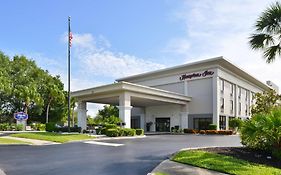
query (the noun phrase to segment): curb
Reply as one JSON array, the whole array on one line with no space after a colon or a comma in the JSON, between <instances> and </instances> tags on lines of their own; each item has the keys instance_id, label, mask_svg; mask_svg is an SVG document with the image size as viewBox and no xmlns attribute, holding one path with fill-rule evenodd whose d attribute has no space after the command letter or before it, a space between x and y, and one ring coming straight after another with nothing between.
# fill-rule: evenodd
<instances>
[{"instance_id":1,"label":"curb","mask_svg":"<svg viewBox=\"0 0 281 175\"><path fill-rule=\"evenodd\" d=\"M95 138L82 140L70 141L66 143L75 143L79 142L92 141L99 141L114 140L122 140L131 139L135 139L146 138L146 135L144 135L142 136L125 137L105 137Z\"/></svg>"},{"instance_id":2,"label":"curb","mask_svg":"<svg viewBox=\"0 0 281 175\"><path fill-rule=\"evenodd\" d=\"M0 169L0 175L6 175L4 171Z\"/></svg>"},{"instance_id":3,"label":"curb","mask_svg":"<svg viewBox=\"0 0 281 175\"><path fill-rule=\"evenodd\" d=\"M194 150L202 149L211 148L225 147L227 146L209 146L207 147L199 147L187 148L183 148L176 152L171 154L169 158L170 159L166 159L158 164L151 172L151 173L146 174L149 175L155 175L153 174L158 171L155 170L160 169L159 167L161 167L161 165L167 161L170 161L171 157L177 153L181 151ZM244 147L242 146L232 146L235 147ZM190 166L192 166L191 164ZM194 167L196 167L195 165ZM218 173L220 173L219 171ZM222 172L221 174L223 174Z\"/></svg>"}]
</instances>

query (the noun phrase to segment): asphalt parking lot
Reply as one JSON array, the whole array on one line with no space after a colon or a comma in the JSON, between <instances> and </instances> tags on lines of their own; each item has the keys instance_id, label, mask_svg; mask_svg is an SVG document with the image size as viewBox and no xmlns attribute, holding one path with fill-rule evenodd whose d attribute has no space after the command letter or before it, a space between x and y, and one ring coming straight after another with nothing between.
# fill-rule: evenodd
<instances>
[{"instance_id":1,"label":"asphalt parking lot","mask_svg":"<svg viewBox=\"0 0 281 175\"><path fill-rule=\"evenodd\" d=\"M162 161L166 159L172 154L182 148L217 146L241 146L239 136L217 136L195 135L155 135L144 138L121 140L111 140L95 142L77 142L58 145L38 146L4 146L0 146L0 168L8 175L21 175L26 174L33 175L47 175L51 174L70 175L122 175L145 175L148 173Z\"/></svg>"}]
</instances>

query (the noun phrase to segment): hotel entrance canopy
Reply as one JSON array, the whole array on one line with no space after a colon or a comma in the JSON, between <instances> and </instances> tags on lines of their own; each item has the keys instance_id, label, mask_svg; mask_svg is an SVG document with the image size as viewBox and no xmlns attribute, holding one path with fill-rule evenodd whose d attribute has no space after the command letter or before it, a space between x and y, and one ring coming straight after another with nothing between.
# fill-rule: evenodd
<instances>
[{"instance_id":1,"label":"hotel entrance canopy","mask_svg":"<svg viewBox=\"0 0 281 175\"><path fill-rule=\"evenodd\" d=\"M131 110L132 106L137 107L143 107L156 105L175 104L186 106L188 102L191 102L191 97L176 93L159 89L131 83L123 81L111 84L92 88L73 92L70 95L78 100L78 125L85 129L86 127L86 103L89 102L96 103L117 105L119 109L119 117L126 123L125 127L130 128L131 114Z\"/></svg>"}]
</instances>

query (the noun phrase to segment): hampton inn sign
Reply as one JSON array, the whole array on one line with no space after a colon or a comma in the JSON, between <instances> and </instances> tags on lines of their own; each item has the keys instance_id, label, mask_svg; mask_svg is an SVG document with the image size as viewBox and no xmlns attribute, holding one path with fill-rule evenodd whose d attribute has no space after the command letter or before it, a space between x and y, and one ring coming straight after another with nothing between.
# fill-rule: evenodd
<instances>
[{"instance_id":1,"label":"hampton inn sign","mask_svg":"<svg viewBox=\"0 0 281 175\"><path fill-rule=\"evenodd\" d=\"M218 57L159 70L117 79L115 83L72 92L71 95L78 100L78 125L86 130L87 103L96 103L116 105L119 109L119 116L125 124L125 128L142 128L146 131L169 132L172 127L201 129L206 129L210 123L216 124L218 130L228 129L228 122L230 118L237 117L245 119L250 117L249 108L254 103L253 94L259 92L272 88L249 74L222 57Z\"/></svg>"},{"instance_id":2,"label":"hampton inn sign","mask_svg":"<svg viewBox=\"0 0 281 175\"><path fill-rule=\"evenodd\" d=\"M181 75L179 79L182 80L197 78L209 76L211 76L215 73L212 71L207 70L202 72L197 73L185 74Z\"/></svg>"}]
</instances>

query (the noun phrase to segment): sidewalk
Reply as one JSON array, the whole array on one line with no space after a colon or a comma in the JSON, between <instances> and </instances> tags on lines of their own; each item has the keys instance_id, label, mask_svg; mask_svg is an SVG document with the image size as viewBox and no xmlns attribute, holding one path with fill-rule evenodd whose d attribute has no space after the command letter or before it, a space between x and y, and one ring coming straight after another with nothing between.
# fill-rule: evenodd
<instances>
[{"instance_id":1,"label":"sidewalk","mask_svg":"<svg viewBox=\"0 0 281 175\"><path fill-rule=\"evenodd\" d=\"M32 139L22 138L14 137L6 136L1 137L4 138L16 140L27 142L32 143L32 145L48 145L61 144L59 143L49 141L39 140Z\"/></svg>"},{"instance_id":2,"label":"sidewalk","mask_svg":"<svg viewBox=\"0 0 281 175\"><path fill-rule=\"evenodd\" d=\"M168 160L166 160L162 162L152 171L152 175L157 172L167 173L170 175L225 175L227 174L217 172L215 171L205 169L188 165L183 164Z\"/></svg>"}]
</instances>

